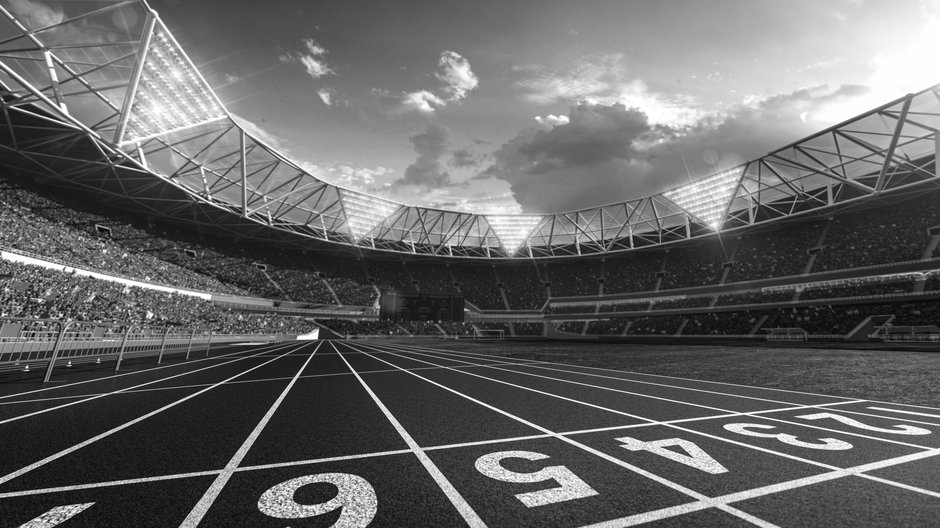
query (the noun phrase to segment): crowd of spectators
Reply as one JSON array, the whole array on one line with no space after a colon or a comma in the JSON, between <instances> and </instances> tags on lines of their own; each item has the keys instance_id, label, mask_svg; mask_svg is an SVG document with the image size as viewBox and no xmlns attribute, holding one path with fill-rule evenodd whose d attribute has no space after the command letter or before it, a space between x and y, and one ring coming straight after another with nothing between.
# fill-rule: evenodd
<instances>
[{"instance_id":1,"label":"crowd of spectators","mask_svg":"<svg viewBox=\"0 0 940 528\"><path fill-rule=\"evenodd\" d=\"M17 317L51 319L68 321L120 322L125 324L162 326L169 325L223 333L308 333L313 325L301 319L274 315L252 315L224 310L211 302L197 297L131 286L43 267L0 260L0 317Z\"/></svg>"},{"instance_id":2,"label":"crowd of spectators","mask_svg":"<svg viewBox=\"0 0 940 528\"><path fill-rule=\"evenodd\" d=\"M612 256L607 258L604 263L604 290L605 294L652 291L656 283L656 275L662 268L664 256L663 252L647 252L636 254L629 254L622 256Z\"/></svg>"},{"instance_id":3,"label":"crowd of spectators","mask_svg":"<svg viewBox=\"0 0 940 528\"><path fill-rule=\"evenodd\" d=\"M908 293L912 291L913 279L904 279L904 280L888 282L870 282L858 284L853 284L849 283L845 284L825 287L817 287L803 290L800 295L800 300L829 299L848 297L853 297L904 293Z\"/></svg>"},{"instance_id":4,"label":"crowd of spectators","mask_svg":"<svg viewBox=\"0 0 940 528\"><path fill-rule=\"evenodd\" d=\"M460 284L459 289L466 299L482 310L505 310L506 306L497 285L497 278L492 266L485 263L474 265L450 266L456 281Z\"/></svg>"},{"instance_id":5,"label":"crowd of spectators","mask_svg":"<svg viewBox=\"0 0 940 528\"><path fill-rule=\"evenodd\" d=\"M516 336L540 336L544 335L544 323L538 322L529 322L525 323L512 323L514 332Z\"/></svg>"},{"instance_id":6,"label":"crowd of spectators","mask_svg":"<svg viewBox=\"0 0 940 528\"><path fill-rule=\"evenodd\" d=\"M809 258L808 250L817 244L824 225L820 222L813 223L790 226L768 232L745 235L738 240L734 254L733 263L726 280L728 283L798 275L803 273Z\"/></svg>"},{"instance_id":7,"label":"crowd of spectators","mask_svg":"<svg viewBox=\"0 0 940 528\"><path fill-rule=\"evenodd\" d=\"M551 293L553 297L580 296L599 295L598 279L600 278L601 261L593 259L582 262L563 261L549 264L544 266L545 271L542 275L546 281L551 283Z\"/></svg>"},{"instance_id":8,"label":"crowd of spectators","mask_svg":"<svg viewBox=\"0 0 940 528\"><path fill-rule=\"evenodd\" d=\"M694 287L712 284L716 284L721 275L722 265L726 260L724 248L719 237L693 247L669 250L666 257L666 264L660 290Z\"/></svg>"},{"instance_id":9,"label":"crowd of spectators","mask_svg":"<svg viewBox=\"0 0 940 528\"><path fill-rule=\"evenodd\" d=\"M581 334L585 327L586 323L585 321L564 321L559 324L557 328L558 331L567 333L576 334Z\"/></svg>"},{"instance_id":10,"label":"crowd of spectators","mask_svg":"<svg viewBox=\"0 0 940 528\"><path fill-rule=\"evenodd\" d=\"M689 297L677 299L669 299L661 301L654 300L652 304L652 310L682 309L706 307L711 304L712 296L700 296L698 297Z\"/></svg>"},{"instance_id":11,"label":"crowd of spectators","mask_svg":"<svg viewBox=\"0 0 940 528\"><path fill-rule=\"evenodd\" d=\"M431 293L455 293L454 285L455 279L451 273L449 265L445 263L429 264L413 262L408 262L405 267L418 282L418 290L422 292Z\"/></svg>"},{"instance_id":12,"label":"crowd of spectators","mask_svg":"<svg viewBox=\"0 0 940 528\"><path fill-rule=\"evenodd\" d=\"M844 269L885 263L909 261L922 258L930 238L928 228L940 225L940 207L935 194L931 193L908 201L879 208L875 214L871 211L862 211L842 214L835 217L823 243L824 247L813 266L813 272Z\"/></svg>"},{"instance_id":13,"label":"crowd of spectators","mask_svg":"<svg viewBox=\"0 0 940 528\"><path fill-rule=\"evenodd\" d=\"M664 316L652 317L649 316L632 319L632 323L629 327L627 333L633 335L674 335L679 329L685 316L675 315L668 315Z\"/></svg>"},{"instance_id":14,"label":"crowd of spectators","mask_svg":"<svg viewBox=\"0 0 940 528\"><path fill-rule=\"evenodd\" d=\"M761 291L745 292L730 294L720 295L715 306L749 305L752 304L764 304L786 302L792 300L795 292L792 290L786 290L782 291L773 291L765 292Z\"/></svg>"},{"instance_id":15,"label":"crowd of spectators","mask_svg":"<svg viewBox=\"0 0 940 528\"><path fill-rule=\"evenodd\" d=\"M498 276L511 309L537 309L542 307L547 299L547 293L544 282L539 275L538 270L532 263L528 262L522 265L508 266L502 266L497 269Z\"/></svg>"},{"instance_id":16,"label":"crowd of spectators","mask_svg":"<svg viewBox=\"0 0 940 528\"><path fill-rule=\"evenodd\" d=\"M588 323L586 333L594 335L618 335L622 334L628 322L628 319L608 319L606 320L592 320Z\"/></svg>"},{"instance_id":17,"label":"crowd of spectators","mask_svg":"<svg viewBox=\"0 0 940 528\"><path fill-rule=\"evenodd\" d=\"M390 321L364 320L338 319L318 319L317 323L343 336L405 336L409 335L405 328L394 322Z\"/></svg>"}]
</instances>

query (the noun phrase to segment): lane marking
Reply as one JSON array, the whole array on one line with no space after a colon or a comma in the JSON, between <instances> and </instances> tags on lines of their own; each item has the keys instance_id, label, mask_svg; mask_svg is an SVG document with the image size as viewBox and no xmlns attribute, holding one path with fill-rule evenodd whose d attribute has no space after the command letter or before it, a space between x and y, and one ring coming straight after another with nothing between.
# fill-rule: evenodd
<instances>
[{"instance_id":1,"label":"lane marking","mask_svg":"<svg viewBox=\"0 0 940 528\"><path fill-rule=\"evenodd\" d=\"M55 507L38 517L20 526L20 528L52 528L70 519L95 504L93 501L89 503L75 504Z\"/></svg>"},{"instance_id":2,"label":"lane marking","mask_svg":"<svg viewBox=\"0 0 940 528\"><path fill-rule=\"evenodd\" d=\"M413 372L402 371L407 374L413 376L498 413L550 435L555 438L649 479L693 498L700 500L707 499L707 496L691 489L614 457L570 438L563 436L544 427L524 419L509 412L486 403ZM740 510L726 505L718 505L719 509L758 526L769 528L776 526ZM365 355L388 364L394 367L395 365L363 351Z\"/></svg>"},{"instance_id":3,"label":"lane marking","mask_svg":"<svg viewBox=\"0 0 940 528\"><path fill-rule=\"evenodd\" d=\"M920 416L932 418L936 418L940 419L940 415L937 415L924 413L894 409L889 408L877 407L867 407L868 409L898 413Z\"/></svg>"},{"instance_id":4,"label":"lane marking","mask_svg":"<svg viewBox=\"0 0 940 528\"><path fill-rule=\"evenodd\" d=\"M360 383L403 439L443 492L468 524L472 527L482 528L486 526L484 522L422 449L350 364L332 341L330 343Z\"/></svg>"},{"instance_id":5,"label":"lane marking","mask_svg":"<svg viewBox=\"0 0 940 528\"><path fill-rule=\"evenodd\" d=\"M271 359L220 382L143 415L56 453L6 475L0 477L0 485L69 454L120 431L173 407L211 390L241 376L286 356L294 351L289 349L284 355Z\"/></svg>"},{"instance_id":6,"label":"lane marking","mask_svg":"<svg viewBox=\"0 0 940 528\"><path fill-rule=\"evenodd\" d=\"M607 411L648 421L653 425L661 425L697 435L736 445L743 447L794 460L831 470L839 470L839 467L781 452L745 443L739 441L710 434L663 422L656 422L647 418L634 416L624 412L613 409L605 409ZM577 402L579 401L558 395L554 395L535 389L528 388L507 382L489 378L477 374L466 372L452 368L451 370L465 374L512 386L557 398ZM857 401L833 402L824 405L834 405L864 402L867 400L861 400ZM928 452L932 450L928 447L912 445L911 446ZM585 406L597 407L593 403L579 402ZM748 416L755 413L740 413L743 415ZM405 358L417 361L424 361L414 358ZM374 358L387 363L389 363L378 358ZM419 376L417 374L409 373L415 376ZM899 487L905 487L899 483ZM471 398L468 395L463 397Z\"/></svg>"},{"instance_id":7,"label":"lane marking","mask_svg":"<svg viewBox=\"0 0 940 528\"><path fill-rule=\"evenodd\" d=\"M110 381L117 378L145 373L163 369L189 366L194 363L223 358L229 356L240 354L249 354L252 350L240 350L230 353L208 358L193 359L188 362L184 363L169 364L138 371L127 372L123 372L119 374L112 374L107 376L60 385L49 387L18 393L0 396L0 400L47 391L73 387L79 385L102 381ZM280 343L269 345L272 346L278 346L282 344Z\"/></svg>"},{"instance_id":8,"label":"lane marking","mask_svg":"<svg viewBox=\"0 0 940 528\"><path fill-rule=\"evenodd\" d=\"M217 498L265 427L284 400L312 359L324 341L320 341L294 376L258 423L208 489L181 524L181 527L191 528L199 524Z\"/></svg>"},{"instance_id":9,"label":"lane marking","mask_svg":"<svg viewBox=\"0 0 940 528\"><path fill-rule=\"evenodd\" d=\"M247 356L238 358L222 363L211 365L194 370L188 371L157 380L152 381L129 387L88 397L84 399L70 402L2 420L0 420L0 425L4 425L19 420L76 405L112 395L123 393L129 390L154 384L195 373L249 359L253 359L257 356Z\"/></svg>"},{"instance_id":10,"label":"lane marking","mask_svg":"<svg viewBox=\"0 0 940 528\"><path fill-rule=\"evenodd\" d=\"M661 400L688 406L699 407L722 412L732 413L737 411L727 409L667 398L639 393L560 378L531 373L519 372L487 365L481 365L488 369L510 372L516 374L583 386L604 391L620 393L647 398ZM771 421L853 436L920 449L930 449L932 446L925 446L892 439L873 436L855 432L829 428L828 427L767 416L760 416L764 419ZM614 409L530 388L510 382L464 371L465 374L555 397L607 411L618 412ZM751 416L759 411L741 412L741 416ZM457 372L464 372L456 367L441 367ZM864 403L868 400L852 400L844 403ZM635 418L646 420L655 421L638 415L628 415ZM405 356L398 356L414 361L423 361L418 359ZM410 353L425 356L429 355L419 352Z\"/></svg>"},{"instance_id":11,"label":"lane marking","mask_svg":"<svg viewBox=\"0 0 940 528\"><path fill-rule=\"evenodd\" d=\"M839 399L843 400L852 398L842 397L801 391L771 388L724 382L686 378L675 376L653 374L631 371L581 365L575 365L557 362L548 361L526 360L519 358L513 358L522 361L527 361L531 363L538 363L605 371L631 375L647 376L681 380L704 384L716 384L755 389L764 391L783 392L815 396L819 396L831 399ZM498 357L493 355L477 354L482 357L489 358ZM446 353L452 352L435 349L429 349L437 352ZM397 345L403 347L408 345ZM414 346L412 348L422 348Z\"/></svg>"},{"instance_id":12,"label":"lane marking","mask_svg":"<svg viewBox=\"0 0 940 528\"><path fill-rule=\"evenodd\" d=\"M935 449L928 452L917 453L821 474L712 498L698 503L689 503L679 506L661 509L584 526L581 528L606 528L632 526L673 517L719 505L732 503L778 493L850 476L857 476L892 485L900 484L864 474L864 472L940 455L940 449ZM901 484L899 487L931 496L940 497L939 493Z\"/></svg>"}]
</instances>

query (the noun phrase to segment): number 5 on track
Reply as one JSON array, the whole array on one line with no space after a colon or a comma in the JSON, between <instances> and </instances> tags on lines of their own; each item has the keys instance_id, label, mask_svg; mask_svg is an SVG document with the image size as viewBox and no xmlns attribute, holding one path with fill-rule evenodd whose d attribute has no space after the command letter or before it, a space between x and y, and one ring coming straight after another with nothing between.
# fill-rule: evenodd
<instances>
[{"instance_id":1,"label":"number 5 on track","mask_svg":"<svg viewBox=\"0 0 940 528\"><path fill-rule=\"evenodd\" d=\"M689 466L711 474L720 474L729 472L726 468L695 444L689 441L677 438L673 438L647 442L630 437L622 437L615 440L623 443L622 447L631 451L646 451ZM685 454L674 451L666 448L674 446L681 448Z\"/></svg>"}]
</instances>

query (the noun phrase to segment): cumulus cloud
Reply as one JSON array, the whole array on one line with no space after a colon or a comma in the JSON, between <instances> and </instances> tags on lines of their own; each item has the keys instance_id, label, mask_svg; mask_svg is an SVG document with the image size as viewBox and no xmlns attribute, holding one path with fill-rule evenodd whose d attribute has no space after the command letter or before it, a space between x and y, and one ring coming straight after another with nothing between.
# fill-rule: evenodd
<instances>
[{"instance_id":1,"label":"cumulus cloud","mask_svg":"<svg viewBox=\"0 0 940 528\"><path fill-rule=\"evenodd\" d=\"M467 148L463 148L461 149L457 149L453 151L450 165L456 168L468 168L480 166L481 161L480 157L475 154L474 152Z\"/></svg>"},{"instance_id":2,"label":"cumulus cloud","mask_svg":"<svg viewBox=\"0 0 940 528\"><path fill-rule=\"evenodd\" d=\"M845 100L856 98L867 92L865 87L847 85L834 89L823 86L799 90L739 105L719 115L708 116L689 126L671 127L652 123L644 111L617 103L582 102L570 108L567 122L544 123L523 130L493 153L493 161L477 178L494 178L509 183L513 196L525 212L562 212L647 196L740 164L819 130L819 125L809 117Z\"/></svg>"},{"instance_id":3,"label":"cumulus cloud","mask_svg":"<svg viewBox=\"0 0 940 528\"><path fill-rule=\"evenodd\" d=\"M282 53L279 57L280 61L286 63L294 63L302 65L308 75L314 79L318 79L327 75L335 74L335 72L328 64L325 59L327 53L326 49L319 45L312 38L308 38L301 41L304 47L304 51L290 51Z\"/></svg>"},{"instance_id":4,"label":"cumulus cloud","mask_svg":"<svg viewBox=\"0 0 940 528\"><path fill-rule=\"evenodd\" d=\"M322 174L322 179L345 188L366 192L378 192L384 185L378 180L392 174L393 170L385 167L379 166L371 168L363 167L356 167L346 164L330 167L325 170L325 174Z\"/></svg>"},{"instance_id":5,"label":"cumulus cloud","mask_svg":"<svg viewBox=\"0 0 940 528\"><path fill-rule=\"evenodd\" d=\"M556 125L561 125L569 123L569 118L565 115L558 115L550 114L544 117L540 116L536 116L535 119L539 124L555 126Z\"/></svg>"},{"instance_id":6,"label":"cumulus cloud","mask_svg":"<svg viewBox=\"0 0 940 528\"><path fill-rule=\"evenodd\" d=\"M448 186L452 183L450 174L445 170L445 160L451 149L450 131L445 127L435 124L429 124L424 132L409 137L418 158L410 165L406 169L403 177L392 182L392 187L398 188L407 186L425 190Z\"/></svg>"},{"instance_id":7,"label":"cumulus cloud","mask_svg":"<svg viewBox=\"0 0 940 528\"><path fill-rule=\"evenodd\" d=\"M652 92L641 79L631 78L625 64L625 58L621 53L587 55L582 57L572 66L564 69L552 69L536 65L514 67L516 79L512 85L520 91L523 100L540 105L548 105L562 103L572 104L582 101L607 105L620 103L628 107L637 107L645 112L652 123L679 126L692 124L703 115L694 98L680 94L665 94Z\"/></svg>"},{"instance_id":8,"label":"cumulus cloud","mask_svg":"<svg viewBox=\"0 0 940 528\"><path fill-rule=\"evenodd\" d=\"M468 60L456 52L446 50L441 53L435 78L443 84L433 90L425 89L402 93L399 97L390 99L387 92L381 90L375 91L390 109L392 113L417 112L423 114L432 114L437 109L462 100L474 89L479 85L479 79L472 70Z\"/></svg>"},{"instance_id":9,"label":"cumulus cloud","mask_svg":"<svg viewBox=\"0 0 940 528\"><path fill-rule=\"evenodd\" d=\"M443 90L448 102L453 102L462 100L468 92L476 88L479 84L479 79L472 70L469 61L456 52L444 50L439 60L439 70L435 76L446 85Z\"/></svg>"},{"instance_id":10,"label":"cumulus cloud","mask_svg":"<svg viewBox=\"0 0 940 528\"><path fill-rule=\"evenodd\" d=\"M330 106L333 104L333 98L335 94L335 90L327 88L322 88L317 90L317 94L325 105Z\"/></svg>"}]
</instances>

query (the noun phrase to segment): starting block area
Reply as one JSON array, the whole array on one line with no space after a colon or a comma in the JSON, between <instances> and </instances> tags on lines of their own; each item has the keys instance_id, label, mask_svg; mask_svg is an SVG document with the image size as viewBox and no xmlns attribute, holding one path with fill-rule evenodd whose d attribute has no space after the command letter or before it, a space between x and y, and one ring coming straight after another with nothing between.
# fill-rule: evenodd
<instances>
[{"instance_id":1,"label":"starting block area","mask_svg":"<svg viewBox=\"0 0 940 528\"><path fill-rule=\"evenodd\" d=\"M56 375L51 384L9 384L0 394L0 527L200 526L318 527L413 526L782 526L937 526L940 512L940 409L453 351L444 343L308 341L229 348L205 358L103 376Z\"/></svg>"}]
</instances>

